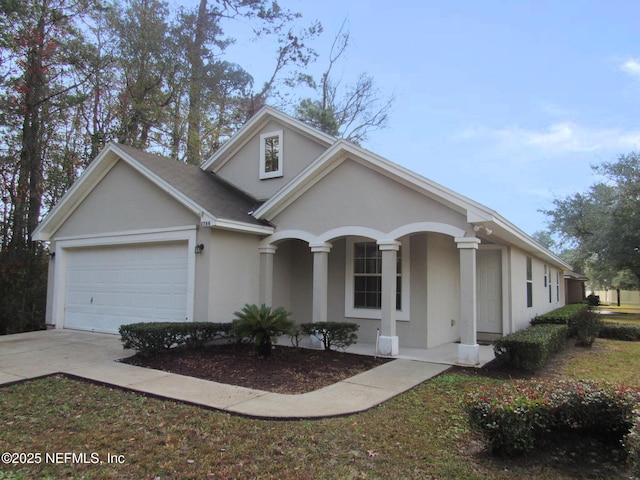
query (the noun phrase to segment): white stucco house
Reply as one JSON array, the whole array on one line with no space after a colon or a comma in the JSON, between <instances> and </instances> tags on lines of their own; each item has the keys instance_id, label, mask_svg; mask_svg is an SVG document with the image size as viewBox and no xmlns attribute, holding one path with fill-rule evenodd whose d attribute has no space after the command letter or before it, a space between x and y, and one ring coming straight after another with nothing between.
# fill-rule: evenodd
<instances>
[{"instance_id":1,"label":"white stucco house","mask_svg":"<svg viewBox=\"0 0 640 480\"><path fill-rule=\"evenodd\" d=\"M108 144L37 228L36 239L51 243L47 322L56 327L116 333L121 324L143 321L199 321L228 322L245 303L265 303L289 309L296 321L352 321L360 324L359 341L373 343L380 328L380 353L395 355L405 347L429 348L457 341L459 362L467 364L478 363L478 335L501 335L526 327L531 318L565 304L564 275L571 267L494 211L356 145L331 137L270 107L265 107L199 168L114 143Z\"/></svg>"}]
</instances>

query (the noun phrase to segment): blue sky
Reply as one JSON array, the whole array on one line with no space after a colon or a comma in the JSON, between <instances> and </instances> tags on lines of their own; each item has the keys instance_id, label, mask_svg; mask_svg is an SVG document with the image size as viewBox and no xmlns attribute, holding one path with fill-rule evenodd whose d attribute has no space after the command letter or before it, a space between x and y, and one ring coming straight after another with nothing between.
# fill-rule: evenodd
<instances>
[{"instance_id":1,"label":"blue sky","mask_svg":"<svg viewBox=\"0 0 640 480\"><path fill-rule=\"evenodd\" d=\"M615 160L618 156L640 148L640 1L527 1L461 0L451 1L279 0L280 5L301 12L306 21L317 19L324 25L324 36L313 44L321 56L309 72L319 75L324 68L331 41L346 17L353 44L334 72L347 84L364 71L373 77L383 96L396 95L387 129L374 133L364 147L493 209L528 233L546 228L546 217L537 210L552 207L553 198L585 190L597 179L589 166ZM228 52L229 59L242 65L260 84L272 67L273 45L260 46L242 37Z\"/></svg>"}]
</instances>

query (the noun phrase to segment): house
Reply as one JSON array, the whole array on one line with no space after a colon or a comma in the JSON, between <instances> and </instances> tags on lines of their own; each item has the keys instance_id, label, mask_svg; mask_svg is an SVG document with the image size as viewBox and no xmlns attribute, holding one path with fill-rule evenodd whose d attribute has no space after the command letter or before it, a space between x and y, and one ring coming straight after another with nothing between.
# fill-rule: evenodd
<instances>
[{"instance_id":1,"label":"house","mask_svg":"<svg viewBox=\"0 0 640 480\"><path fill-rule=\"evenodd\" d=\"M199 321L228 322L245 303L264 303L287 308L298 322L334 320L358 322L360 342L375 342L379 328L379 352L395 356L404 347L428 348L457 341L460 364L478 363L478 335L502 335L526 327L532 317L565 304L564 275L570 267L496 212L354 144L334 138L272 108L264 107L199 169L115 143L108 144L36 230L36 239L51 243L47 321L57 327L115 333L121 324L143 321Z\"/></svg>"}]
</instances>

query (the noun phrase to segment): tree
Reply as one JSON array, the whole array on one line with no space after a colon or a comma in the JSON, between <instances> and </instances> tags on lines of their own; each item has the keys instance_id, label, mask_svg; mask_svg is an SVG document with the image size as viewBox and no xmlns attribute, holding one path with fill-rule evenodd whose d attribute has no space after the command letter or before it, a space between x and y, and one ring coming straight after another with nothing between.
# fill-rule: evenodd
<instances>
[{"instance_id":1,"label":"tree","mask_svg":"<svg viewBox=\"0 0 640 480\"><path fill-rule=\"evenodd\" d=\"M614 269L616 272L627 269L640 280L640 153L634 152L626 155L621 155L615 163L605 163L592 169L606 179L591 186L587 192L580 193L554 200L554 210L542 210L550 219L549 225L551 232L558 234L563 244L573 249L576 259L582 264L597 270Z\"/></svg>"},{"instance_id":2,"label":"tree","mask_svg":"<svg viewBox=\"0 0 640 480\"><path fill-rule=\"evenodd\" d=\"M365 141L371 132L386 127L390 110L395 100L394 95L382 101L373 78L365 73L360 74L355 84L342 88L340 82L333 79L332 72L334 67L346 51L350 43L350 33L345 30L346 20L334 39L329 55L327 68L323 74L317 89L320 94L318 99L307 98L300 101L296 109L297 117L309 124L331 135L344 138L357 144Z\"/></svg>"},{"instance_id":3,"label":"tree","mask_svg":"<svg viewBox=\"0 0 640 480\"><path fill-rule=\"evenodd\" d=\"M164 122L167 110L173 98L173 92L166 88L174 66L171 62L167 19L169 15L168 4L161 0L129 0L126 10L113 9L108 17L112 29L117 35L120 55L118 59L122 85L119 95L119 102L117 114L119 122L117 139L121 143L144 149L150 146L152 132Z\"/></svg>"},{"instance_id":4,"label":"tree","mask_svg":"<svg viewBox=\"0 0 640 480\"><path fill-rule=\"evenodd\" d=\"M83 72L83 53L86 44L81 30L78 26L79 20L89 14L89 2L82 0L29 0L20 2L12 1L0 2L0 76L1 102L0 127L2 131L2 170L3 225L0 258L0 334L34 328L41 324L44 317L44 302L46 287L46 258L43 248L33 240L33 233L40 219L45 187L45 172L58 146L57 140L63 135L67 113L79 100L77 93L88 77Z\"/></svg>"}]
</instances>

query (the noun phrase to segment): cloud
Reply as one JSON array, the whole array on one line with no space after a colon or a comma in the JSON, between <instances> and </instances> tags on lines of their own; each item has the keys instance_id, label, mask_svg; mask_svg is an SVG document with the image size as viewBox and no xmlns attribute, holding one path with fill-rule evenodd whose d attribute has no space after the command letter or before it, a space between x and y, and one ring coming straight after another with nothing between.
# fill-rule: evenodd
<instances>
[{"instance_id":1,"label":"cloud","mask_svg":"<svg viewBox=\"0 0 640 480\"><path fill-rule=\"evenodd\" d=\"M620 70L631 75L640 79L640 63L637 59L630 58L620 65Z\"/></svg>"},{"instance_id":2,"label":"cloud","mask_svg":"<svg viewBox=\"0 0 640 480\"><path fill-rule=\"evenodd\" d=\"M465 130L455 137L460 140L476 140L483 139L502 149L511 150L526 150L549 154L584 153L603 151L624 151L640 148L640 130L635 131L612 128L595 128L582 125L572 122L558 122L537 130L518 127L494 128L478 126Z\"/></svg>"}]
</instances>

